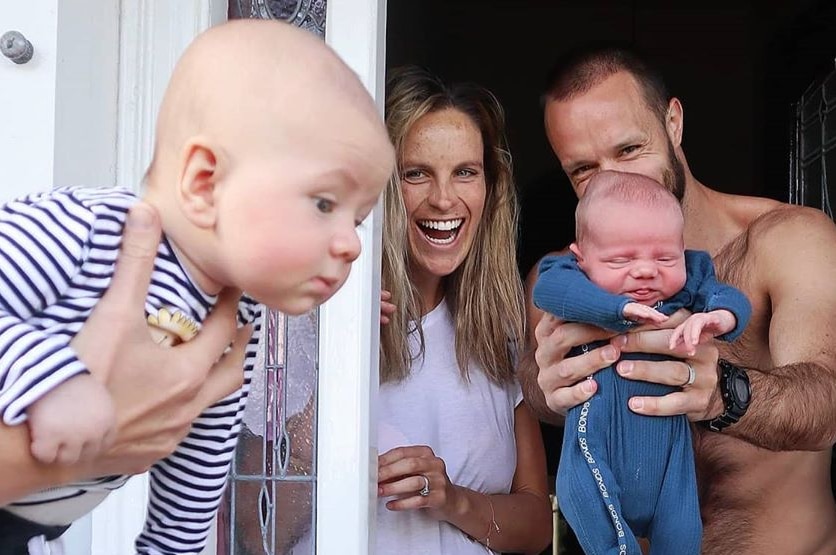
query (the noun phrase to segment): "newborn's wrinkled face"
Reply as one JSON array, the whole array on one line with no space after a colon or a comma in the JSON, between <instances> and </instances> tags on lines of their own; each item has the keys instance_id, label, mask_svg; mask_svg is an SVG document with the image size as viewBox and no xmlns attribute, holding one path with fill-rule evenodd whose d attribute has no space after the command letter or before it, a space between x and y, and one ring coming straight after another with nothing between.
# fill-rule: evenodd
<instances>
[{"instance_id":1,"label":"newborn's wrinkled face","mask_svg":"<svg viewBox=\"0 0 836 555\"><path fill-rule=\"evenodd\" d=\"M627 210L610 202L605 202L591 213L590 231L579 246L579 265L591 280L608 292L628 296L637 302L650 306L672 296L684 286L686 277L681 217L676 217L673 211L631 207Z\"/></svg>"},{"instance_id":2,"label":"newborn's wrinkled face","mask_svg":"<svg viewBox=\"0 0 836 555\"><path fill-rule=\"evenodd\" d=\"M482 216L486 195L486 186L483 162L483 144L480 131L470 117L455 109L445 109L427 114L417 121L405 138L400 169L401 186L409 224L408 234L412 274L417 283L437 281L455 271L462 263L472 247Z\"/></svg>"}]
</instances>

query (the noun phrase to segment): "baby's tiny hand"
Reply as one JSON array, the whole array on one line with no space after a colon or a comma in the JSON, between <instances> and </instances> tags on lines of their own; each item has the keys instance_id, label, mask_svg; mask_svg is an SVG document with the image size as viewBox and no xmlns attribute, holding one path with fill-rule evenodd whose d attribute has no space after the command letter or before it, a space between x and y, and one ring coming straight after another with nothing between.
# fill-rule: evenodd
<instances>
[{"instance_id":1,"label":"baby's tiny hand","mask_svg":"<svg viewBox=\"0 0 836 555\"><path fill-rule=\"evenodd\" d=\"M115 409L110 395L106 388L90 374L79 374L60 385L33 404L27 411L32 442L31 449L33 456L41 462L49 464L56 462L69 465L82 460L91 460L110 445L115 427Z\"/></svg>"},{"instance_id":2,"label":"baby's tiny hand","mask_svg":"<svg viewBox=\"0 0 836 555\"><path fill-rule=\"evenodd\" d=\"M692 315L675 329L671 335L669 347L673 350L682 350L688 356L695 354L696 346L703 341L729 332L736 326L736 318L729 310L721 309L705 313L696 313Z\"/></svg>"},{"instance_id":3,"label":"baby's tiny hand","mask_svg":"<svg viewBox=\"0 0 836 555\"><path fill-rule=\"evenodd\" d=\"M632 302L626 304L622 312L625 319L645 324L660 324L666 321L669 317L652 308L652 307L638 303Z\"/></svg>"}]
</instances>

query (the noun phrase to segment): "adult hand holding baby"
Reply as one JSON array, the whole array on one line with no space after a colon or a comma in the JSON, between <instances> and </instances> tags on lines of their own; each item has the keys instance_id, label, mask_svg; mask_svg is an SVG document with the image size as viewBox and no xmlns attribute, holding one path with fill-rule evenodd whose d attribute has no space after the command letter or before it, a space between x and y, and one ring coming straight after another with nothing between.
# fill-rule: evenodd
<instances>
[{"instance_id":1,"label":"adult hand holding baby","mask_svg":"<svg viewBox=\"0 0 836 555\"><path fill-rule=\"evenodd\" d=\"M116 408L116 425L112 445L98 458L68 466L35 463L29 454L29 437L26 426L0 427L0 439L5 447L0 452L0 474L16 479L0 481L0 504L14 500L32 491L82 478L112 474L130 474L142 472L159 459L171 453L188 431L192 420L206 407L236 390L244 379L241 370L245 347L251 331L249 326L236 331L235 313L240 292L224 290L221 300L194 340L173 348L163 348L154 343L147 329L143 307L160 235L160 219L151 207L141 203L133 208L128 216L116 270L110 287L81 330L70 344L96 379L106 385ZM233 346L229 352L222 354L231 342Z\"/></svg>"},{"instance_id":2,"label":"adult hand holding baby","mask_svg":"<svg viewBox=\"0 0 836 555\"><path fill-rule=\"evenodd\" d=\"M539 371L537 380L549 409L564 416L569 409L589 399L597 389L597 382L584 379L615 362L623 352L648 352L680 356L669 347L672 330L684 322L691 313L681 310L672 315L662 324L637 329L621 336L591 325L563 322L548 314L544 314L535 328L536 349L534 357ZM636 398L643 407L630 407L639 413L661 415L687 413L692 420L703 420L709 408L707 398L713 394L717 379L716 367L717 351L713 345L700 345L696 349L694 356L685 360L696 370L696 380L686 390L658 398ZM626 378L680 386L687 378L687 366L679 361L631 361L620 363L617 367L620 374ZM566 357L571 347L610 338L610 345L573 357ZM709 367L712 356L714 365ZM684 407L689 410L677 410Z\"/></svg>"},{"instance_id":3,"label":"adult hand holding baby","mask_svg":"<svg viewBox=\"0 0 836 555\"><path fill-rule=\"evenodd\" d=\"M188 431L192 421L208 406L237 390L242 385L244 350L252 330L249 325L236 331L236 313L240 291L226 290L199 334L193 340L172 348L162 347L153 342L142 311L159 241L160 227L158 215L147 205L140 203L131 210L126 224L121 251L111 286L71 345L93 374L107 385L117 409L115 440L110 449L93 464L92 475L141 473L159 459L171 453ZM102 341L102 337L108 335L118 340ZM232 349L224 354L231 342Z\"/></svg>"},{"instance_id":4,"label":"adult hand holding baby","mask_svg":"<svg viewBox=\"0 0 836 555\"><path fill-rule=\"evenodd\" d=\"M722 400L716 392L718 379L717 366L719 354L713 340L694 346L694 353L683 360L636 360L622 361L616 365L617 372L624 378L676 386L681 386L689 381L690 367L694 373L694 381L681 390L659 397L632 397L629 402L630 409L639 414L661 416L684 414L692 421L701 421L717 416L723 412ZM682 357L682 353L670 347L673 331L669 329L645 330L616 337L612 341L621 352L652 353L678 357Z\"/></svg>"}]
</instances>

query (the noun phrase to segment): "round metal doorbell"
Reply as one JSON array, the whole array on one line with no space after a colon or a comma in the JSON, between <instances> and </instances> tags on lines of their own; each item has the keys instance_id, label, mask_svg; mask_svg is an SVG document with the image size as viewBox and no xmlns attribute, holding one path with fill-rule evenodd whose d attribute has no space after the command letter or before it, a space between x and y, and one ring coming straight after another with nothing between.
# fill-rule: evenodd
<instances>
[{"instance_id":1,"label":"round metal doorbell","mask_svg":"<svg viewBox=\"0 0 836 555\"><path fill-rule=\"evenodd\" d=\"M0 52L11 61L17 64L24 64L30 61L33 55L34 51L32 43L21 33L17 31L9 31L0 36Z\"/></svg>"}]
</instances>

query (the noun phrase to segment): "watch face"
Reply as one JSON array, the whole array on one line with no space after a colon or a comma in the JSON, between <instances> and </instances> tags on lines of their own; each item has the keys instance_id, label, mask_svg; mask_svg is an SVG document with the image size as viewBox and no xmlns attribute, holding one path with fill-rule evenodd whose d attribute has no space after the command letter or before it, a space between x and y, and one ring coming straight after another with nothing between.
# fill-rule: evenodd
<instances>
[{"instance_id":1,"label":"watch face","mask_svg":"<svg viewBox=\"0 0 836 555\"><path fill-rule=\"evenodd\" d=\"M750 390L748 382L740 376L735 376L731 384L733 391L734 398L738 401L738 403L744 407L748 406L750 399Z\"/></svg>"}]
</instances>

